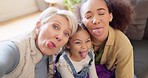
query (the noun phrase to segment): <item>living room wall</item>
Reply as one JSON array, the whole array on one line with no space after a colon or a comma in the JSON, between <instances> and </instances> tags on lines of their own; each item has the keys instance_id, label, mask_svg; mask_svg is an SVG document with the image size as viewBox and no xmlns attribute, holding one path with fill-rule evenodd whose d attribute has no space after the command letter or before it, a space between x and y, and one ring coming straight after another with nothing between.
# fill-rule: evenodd
<instances>
[{"instance_id":1,"label":"living room wall","mask_svg":"<svg viewBox=\"0 0 148 78\"><path fill-rule=\"evenodd\" d=\"M16 17L28 14L34 12L38 11L38 8L36 4L36 0L0 0L0 22L2 22Z\"/></svg>"}]
</instances>

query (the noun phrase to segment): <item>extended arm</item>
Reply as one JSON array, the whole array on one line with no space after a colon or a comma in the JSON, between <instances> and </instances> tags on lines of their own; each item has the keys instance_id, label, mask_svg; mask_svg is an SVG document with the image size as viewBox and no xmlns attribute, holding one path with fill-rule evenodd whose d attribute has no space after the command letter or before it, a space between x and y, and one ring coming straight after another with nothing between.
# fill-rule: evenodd
<instances>
[{"instance_id":1,"label":"extended arm","mask_svg":"<svg viewBox=\"0 0 148 78\"><path fill-rule=\"evenodd\" d=\"M20 58L19 54L19 50L15 43L14 43L10 41L4 41L0 42L0 78L4 77L2 76L9 73L12 71L13 71L13 68L14 70L16 66L17 66L19 62L19 56Z\"/></svg>"},{"instance_id":2,"label":"extended arm","mask_svg":"<svg viewBox=\"0 0 148 78\"><path fill-rule=\"evenodd\" d=\"M93 55L93 60L89 69L90 69L89 74L90 78L98 78L96 71L95 63L94 54Z\"/></svg>"}]
</instances>

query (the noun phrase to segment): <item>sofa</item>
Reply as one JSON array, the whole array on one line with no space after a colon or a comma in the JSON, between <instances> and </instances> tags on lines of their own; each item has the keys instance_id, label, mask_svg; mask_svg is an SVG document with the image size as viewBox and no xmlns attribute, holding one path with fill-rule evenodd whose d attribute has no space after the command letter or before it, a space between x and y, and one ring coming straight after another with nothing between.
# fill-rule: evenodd
<instances>
[{"instance_id":1,"label":"sofa","mask_svg":"<svg viewBox=\"0 0 148 78\"><path fill-rule=\"evenodd\" d=\"M133 46L134 52L134 66L135 74L137 77L138 78L148 78L148 0L131 0L133 5L134 5L135 14L134 21L128 28L126 34L130 40Z\"/></svg>"}]
</instances>

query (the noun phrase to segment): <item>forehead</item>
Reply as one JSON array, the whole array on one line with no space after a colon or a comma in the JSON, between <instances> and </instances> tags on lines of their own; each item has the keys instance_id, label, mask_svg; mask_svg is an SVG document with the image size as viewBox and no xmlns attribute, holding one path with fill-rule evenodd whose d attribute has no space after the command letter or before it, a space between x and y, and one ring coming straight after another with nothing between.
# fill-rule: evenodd
<instances>
[{"instance_id":1,"label":"forehead","mask_svg":"<svg viewBox=\"0 0 148 78\"><path fill-rule=\"evenodd\" d=\"M54 14L56 15L52 15L48 20L49 23L51 23L55 22L59 24L60 25L65 28L66 27L67 29L67 26L70 31L71 31L69 20L64 16L62 15Z\"/></svg>"},{"instance_id":2,"label":"forehead","mask_svg":"<svg viewBox=\"0 0 148 78\"><path fill-rule=\"evenodd\" d=\"M54 15L52 15L48 20L48 22L58 22L59 24L69 26L70 25L69 21L65 16L56 14Z\"/></svg>"},{"instance_id":3,"label":"forehead","mask_svg":"<svg viewBox=\"0 0 148 78\"><path fill-rule=\"evenodd\" d=\"M70 40L74 40L79 39L79 40L86 39L91 36L90 35L85 29L84 29L77 31L70 39Z\"/></svg>"},{"instance_id":4,"label":"forehead","mask_svg":"<svg viewBox=\"0 0 148 78\"><path fill-rule=\"evenodd\" d=\"M65 16L57 14L52 15L49 19L50 20L60 20L61 22L61 20L69 22L68 21L68 20Z\"/></svg>"},{"instance_id":5,"label":"forehead","mask_svg":"<svg viewBox=\"0 0 148 78\"><path fill-rule=\"evenodd\" d=\"M107 10L108 9L105 1L103 0L89 0L87 1L82 5L81 10L82 13L87 13L85 12L96 10L94 11L105 9L103 10Z\"/></svg>"}]
</instances>

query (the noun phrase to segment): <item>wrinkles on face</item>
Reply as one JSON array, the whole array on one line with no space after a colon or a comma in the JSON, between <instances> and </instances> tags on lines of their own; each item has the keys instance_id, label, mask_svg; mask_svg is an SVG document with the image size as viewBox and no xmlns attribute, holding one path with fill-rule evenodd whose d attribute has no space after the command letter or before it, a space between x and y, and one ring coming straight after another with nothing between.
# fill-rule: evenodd
<instances>
[{"instance_id":1,"label":"wrinkles on face","mask_svg":"<svg viewBox=\"0 0 148 78\"><path fill-rule=\"evenodd\" d=\"M51 17L50 17L48 21L47 20L46 24L42 25L39 29L40 33L39 31L38 40L38 45L43 54L51 55L52 54L56 53L58 49L59 49L66 44L69 38L70 33L71 35L71 31L70 27L69 22L64 16L59 15L55 15Z\"/></svg>"}]
</instances>

